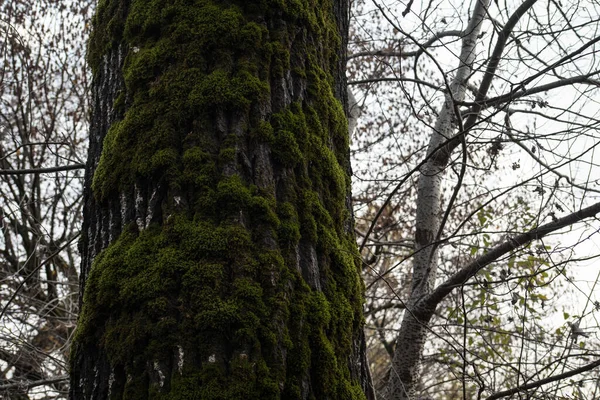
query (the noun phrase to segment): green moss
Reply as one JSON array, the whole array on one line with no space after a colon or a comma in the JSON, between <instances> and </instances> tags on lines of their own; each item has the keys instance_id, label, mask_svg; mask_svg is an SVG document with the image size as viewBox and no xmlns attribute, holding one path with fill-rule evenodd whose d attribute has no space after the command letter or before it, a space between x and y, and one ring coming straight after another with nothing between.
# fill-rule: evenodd
<instances>
[{"instance_id":1,"label":"green moss","mask_svg":"<svg viewBox=\"0 0 600 400\"><path fill-rule=\"evenodd\" d=\"M246 108L254 101L258 100L268 92L268 85L249 72L242 71L236 76L231 76L231 74L222 70L216 70L211 73L194 86L189 96L190 106L199 108L214 107L218 107L242 109Z\"/></svg>"},{"instance_id":2,"label":"green moss","mask_svg":"<svg viewBox=\"0 0 600 400\"><path fill-rule=\"evenodd\" d=\"M287 46L282 43L278 42L271 42L270 49L273 59L272 67L274 76L280 78L284 76L285 71L289 70L290 66L290 54Z\"/></svg>"},{"instance_id":3,"label":"green moss","mask_svg":"<svg viewBox=\"0 0 600 400\"><path fill-rule=\"evenodd\" d=\"M298 243L301 237L299 219L295 208L290 202L285 202L278 205L278 214L281 222L278 233L279 242L282 248L290 249L295 247Z\"/></svg>"},{"instance_id":4,"label":"green moss","mask_svg":"<svg viewBox=\"0 0 600 400\"><path fill-rule=\"evenodd\" d=\"M303 160L303 156L297 143L293 133L285 130L279 130L276 134L272 146L273 152L277 161L286 166L292 167L294 166Z\"/></svg>"},{"instance_id":5,"label":"green moss","mask_svg":"<svg viewBox=\"0 0 600 400\"><path fill-rule=\"evenodd\" d=\"M308 306L307 313L308 322L315 326L322 327L327 327L331 321L331 310L329 302L325 296L322 292L315 291L310 294L307 306Z\"/></svg>"},{"instance_id":6,"label":"green moss","mask_svg":"<svg viewBox=\"0 0 600 400\"><path fill-rule=\"evenodd\" d=\"M269 122L260 120L258 123L256 128L250 131L250 135L251 139L255 140L258 142L263 142L270 143L274 138L273 128Z\"/></svg>"},{"instance_id":7,"label":"green moss","mask_svg":"<svg viewBox=\"0 0 600 400\"><path fill-rule=\"evenodd\" d=\"M237 152L235 148L224 148L220 150L219 157L219 161L223 164L230 162L235 161Z\"/></svg>"},{"instance_id":8,"label":"green moss","mask_svg":"<svg viewBox=\"0 0 600 400\"><path fill-rule=\"evenodd\" d=\"M176 149L170 148L162 149L155 152L150 159L150 168L154 171L164 169L168 170L176 165L179 160L179 157Z\"/></svg>"},{"instance_id":9,"label":"green moss","mask_svg":"<svg viewBox=\"0 0 600 400\"><path fill-rule=\"evenodd\" d=\"M235 175L234 176L226 177L218 183L217 189L218 203L226 209L236 208L239 209L249 204L251 199L250 189L244 184L239 176Z\"/></svg>"},{"instance_id":10,"label":"green moss","mask_svg":"<svg viewBox=\"0 0 600 400\"><path fill-rule=\"evenodd\" d=\"M185 151L182 158L182 162L183 170L177 183L180 186L188 187L191 186L195 186L199 188L205 188L213 182L216 178L216 166L213 156L199 146L194 146Z\"/></svg>"},{"instance_id":11,"label":"green moss","mask_svg":"<svg viewBox=\"0 0 600 400\"><path fill-rule=\"evenodd\" d=\"M224 7L205 0L195 7L180 1L170 5L157 1L133 1L121 28L118 40L123 40L129 49L123 70L125 86L132 101L125 113L123 120L112 126L105 139L105 147L95 175L93 188L97 198L104 198L139 179L164 176L170 181L178 179L172 168L181 168L169 151L167 160L165 151L183 141L182 132L190 123L217 109L247 109L251 104L265 99L269 92L264 66L257 65L259 59L270 52L270 45L262 43L267 31L265 27L252 21L245 21L240 10L236 6ZM117 46L116 38L101 36L98 32L105 30L119 18L111 13L118 9L117 1L107 1L99 5L99 11L95 18L96 30L90 42L89 61L95 72L102 61L102 54ZM249 54L234 62L234 54ZM121 93L117 102L120 108L123 102ZM155 153L163 153L153 159L147 157ZM210 64L205 58L205 54L211 54Z\"/></svg>"}]
</instances>

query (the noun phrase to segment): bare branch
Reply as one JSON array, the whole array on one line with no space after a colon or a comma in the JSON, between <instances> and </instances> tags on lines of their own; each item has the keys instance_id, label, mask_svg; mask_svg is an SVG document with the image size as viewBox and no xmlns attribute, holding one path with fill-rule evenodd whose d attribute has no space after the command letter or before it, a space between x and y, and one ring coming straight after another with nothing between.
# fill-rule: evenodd
<instances>
[{"instance_id":1,"label":"bare branch","mask_svg":"<svg viewBox=\"0 0 600 400\"><path fill-rule=\"evenodd\" d=\"M460 37L465 33L460 30L451 30L449 31L444 31L436 34L421 45L418 45L419 49L412 51L389 51L383 50L358 52L347 56L347 60L360 57L378 56L383 57L396 57L405 58L417 56L422 54L424 50L432 46L437 41L445 37Z\"/></svg>"},{"instance_id":2,"label":"bare branch","mask_svg":"<svg viewBox=\"0 0 600 400\"><path fill-rule=\"evenodd\" d=\"M68 381L69 378L68 375L63 375L57 377L45 379L40 380L31 382L32 381L23 381L2 385L0 385L0 391L3 391L15 389L28 389L40 386L58 383Z\"/></svg>"},{"instance_id":3,"label":"bare branch","mask_svg":"<svg viewBox=\"0 0 600 400\"><path fill-rule=\"evenodd\" d=\"M437 287L431 294L420 302L428 307L434 307L446 296L454 289L461 286L469 279L475 275L478 271L512 251L532 241L541 239L550 233L574 224L584 219L594 216L600 212L600 201L590 206L549 223L516 236L489 250L487 253L476 259L453 275L448 280Z\"/></svg>"},{"instance_id":4,"label":"bare branch","mask_svg":"<svg viewBox=\"0 0 600 400\"><path fill-rule=\"evenodd\" d=\"M561 374L552 376L511 389L495 393L484 400L493 400L508 396L520 392L536 388L543 385L553 382L559 381L563 379L571 377L591 370L599 366L600 366L600 359L581 367Z\"/></svg>"},{"instance_id":5,"label":"bare branch","mask_svg":"<svg viewBox=\"0 0 600 400\"><path fill-rule=\"evenodd\" d=\"M431 88L435 90L446 90L441 87L430 82L425 81L417 79L408 78L402 77L398 77L390 78L385 77L381 78L377 78L367 79L352 81L348 82L348 85L354 85L371 83L386 82L408 82L426 86Z\"/></svg>"},{"instance_id":6,"label":"bare branch","mask_svg":"<svg viewBox=\"0 0 600 400\"><path fill-rule=\"evenodd\" d=\"M40 174L57 172L73 170L81 169L85 169L85 164L73 164L71 165L45 168L23 169L8 170L4 169L5 170L0 170L0 175L13 175L36 174Z\"/></svg>"},{"instance_id":7,"label":"bare branch","mask_svg":"<svg viewBox=\"0 0 600 400\"><path fill-rule=\"evenodd\" d=\"M590 78L594 76L600 74L600 71L594 71L588 74L587 74L559 80L528 89L523 89L485 100L480 101L478 104L482 108L493 106L497 106L501 104L516 100L525 96L540 93L559 88L576 84L586 84L596 86L600 86L600 81L592 79ZM464 102L460 105L476 106L478 102ZM468 112L472 115L473 111ZM520 84L519 87L523 87Z\"/></svg>"}]
</instances>

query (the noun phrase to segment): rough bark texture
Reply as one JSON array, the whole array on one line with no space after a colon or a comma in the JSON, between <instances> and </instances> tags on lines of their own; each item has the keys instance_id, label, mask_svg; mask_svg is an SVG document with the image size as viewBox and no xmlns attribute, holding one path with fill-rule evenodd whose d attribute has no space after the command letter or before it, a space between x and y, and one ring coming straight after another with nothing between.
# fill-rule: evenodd
<instances>
[{"instance_id":1,"label":"rough bark texture","mask_svg":"<svg viewBox=\"0 0 600 400\"><path fill-rule=\"evenodd\" d=\"M432 292L436 278L438 260L435 240L438 235L444 212L441 195L443 177L448 166L451 151L456 145L457 135L456 130L459 117L455 111L455 102L464 100L468 80L471 74L479 32L489 4L489 0L480 0L475 3L473 14L463 35L459 67L450 84L449 90L431 135L427 154L428 160L421 169L418 183L415 242L415 254L413 260L413 274L412 289L396 342L396 348L389 373L388 382L383 395L384 399L414 399L420 382L419 369L428 330L428 324L435 310L435 305L421 301Z\"/></svg>"},{"instance_id":2,"label":"rough bark texture","mask_svg":"<svg viewBox=\"0 0 600 400\"><path fill-rule=\"evenodd\" d=\"M362 291L350 204L349 160L344 69L348 5L346 0L183 1L107 0L99 2L88 57L94 73L92 126L87 170L82 251L82 310L72 349L71 399L360 399L373 397L366 361L362 325Z\"/></svg>"}]
</instances>

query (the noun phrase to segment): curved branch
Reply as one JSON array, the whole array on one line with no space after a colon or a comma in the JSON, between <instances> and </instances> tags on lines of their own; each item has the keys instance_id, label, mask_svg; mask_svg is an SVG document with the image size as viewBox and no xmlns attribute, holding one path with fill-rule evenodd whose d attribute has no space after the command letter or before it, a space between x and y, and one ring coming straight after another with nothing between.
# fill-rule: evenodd
<instances>
[{"instance_id":1,"label":"curved branch","mask_svg":"<svg viewBox=\"0 0 600 400\"><path fill-rule=\"evenodd\" d=\"M477 107L480 109L487 107L494 106L515 100L525 96L547 91L565 86L570 86L576 84L587 84L596 86L600 86L600 81L594 79L590 79L592 76L599 75L600 71L594 71L588 74L563 79L528 89L522 89L518 91L479 101L471 102L466 102L458 103L461 105ZM470 111L471 116L474 111Z\"/></svg>"},{"instance_id":2,"label":"curved branch","mask_svg":"<svg viewBox=\"0 0 600 400\"><path fill-rule=\"evenodd\" d=\"M531 389L536 388L545 384L561 380L593 369L600 366L600 359L581 367L561 374L552 376L511 389L495 393L484 400L494 400L514 394L520 392Z\"/></svg>"},{"instance_id":3,"label":"curved branch","mask_svg":"<svg viewBox=\"0 0 600 400\"><path fill-rule=\"evenodd\" d=\"M584 219L594 216L600 212L600 201L588 207L575 212L554 221L513 237L489 250L487 253L479 257L460 270L443 283L438 286L430 295L426 297L420 302L429 309L434 308L442 300L454 289L461 286L483 268L499 259L501 257L532 241L541 239L551 233L558 230L574 224Z\"/></svg>"}]
</instances>

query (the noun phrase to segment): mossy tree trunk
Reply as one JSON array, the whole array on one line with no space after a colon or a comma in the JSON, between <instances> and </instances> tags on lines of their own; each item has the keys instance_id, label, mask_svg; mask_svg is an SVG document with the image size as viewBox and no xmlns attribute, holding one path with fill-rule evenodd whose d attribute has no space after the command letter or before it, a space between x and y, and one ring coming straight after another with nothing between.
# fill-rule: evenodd
<instances>
[{"instance_id":1,"label":"mossy tree trunk","mask_svg":"<svg viewBox=\"0 0 600 400\"><path fill-rule=\"evenodd\" d=\"M82 310L72 349L71 399L360 399L373 397L366 361L362 325L362 291L352 223L344 61L347 29L347 0L292 0L232 1L186 0L100 0L94 20L88 58L93 71L93 111L86 185L82 249Z\"/></svg>"}]
</instances>

